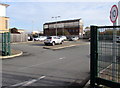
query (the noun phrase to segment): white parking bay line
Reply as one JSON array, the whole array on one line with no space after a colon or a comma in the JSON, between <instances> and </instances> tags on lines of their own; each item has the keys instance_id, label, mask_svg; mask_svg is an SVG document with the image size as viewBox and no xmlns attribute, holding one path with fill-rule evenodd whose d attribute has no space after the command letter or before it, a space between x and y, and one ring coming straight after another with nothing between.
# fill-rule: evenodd
<instances>
[{"instance_id":1,"label":"white parking bay line","mask_svg":"<svg viewBox=\"0 0 120 88\"><path fill-rule=\"evenodd\" d=\"M30 81L29 81L23 85L21 86L27 86L40 80L46 77L47 76L42 76L37 79L34 79Z\"/></svg>"},{"instance_id":2,"label":"white parking bay line","mask_svg":"<svg viewBox=\"0 0 120 88\"><path fill-rule=\"evenodd\" d=\"M16 84L10 86L12 87L23 86L29 86L29 85L38 81L46 77L47 76L42 76L36 79L34 79L27 81Z\"/></svg>"},{"instance_id":3,"label":"white parking bay line","mask_svg":"<svg viewBox=\"0 0 120 88\"><path fill-rule=\"evenodd\" d=\"M60 60L65 59L65 57L61 57L63 58L59 58Z\"/></svg>"},{"instance_id":4,"label":"white parking bay line","mask_svg":"<svg viewBox=\"0 0 120 88\"><path fill-rule=\"evenodd\" d=\"M27 86L39 80L34 79L30 81L29 81L22 85L23 86Z\"/></svg>"},{"instance_id":5,"label":"white parking bay line","mask_svg":"<svg viewBox=\"0 0 120 88\"><path fill-rule=\"evenodd\" d=\"M61 60L66 58L64 57L61 58L52 60L42 63L33 65L20 68L19 70L24 70L25 69L34 67L46 64L54 62L58 60Z\"/></svg>"},{"instance_id":6,"label":"white parking bay line","mask_svg":"<svg viewBox=\"0 0 120 88\"><path fill-rule=\"evenodd\" d=\"M46 77L47 76L42 76L37 79L40 80Z\"/></svg>"},{"instance_id":7,"label":"white parking bay line","mask_svg":"<svg viewBox=\"0 0 120 88\"><path fill-rule=\"evenodd\" d=\"M17 84L11 85L11 87L16 87L24 84L29 81L24 81L26 82L22 82Z\"/></svg>"}]
</instances>

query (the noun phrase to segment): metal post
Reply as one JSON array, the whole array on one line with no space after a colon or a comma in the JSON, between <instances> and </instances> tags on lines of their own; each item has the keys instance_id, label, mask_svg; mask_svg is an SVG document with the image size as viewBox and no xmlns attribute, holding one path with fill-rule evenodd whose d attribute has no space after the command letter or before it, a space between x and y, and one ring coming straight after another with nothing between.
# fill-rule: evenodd
<instances>
[{"instance_id":1,"label":"metal post","mask_svg":"<svg viewBox=\"0 0 120 88\"><path fill-rule=\"evenodd\" d=\"M96 79L95 78L97 75L97 60L98 56L97 49L97 26L91 26L91 54L90 58L91 56L90 65L90 84L91 88L95 88Z\"/></svg>"},{"instance_id":2,"label":"metal post","mask_svg":"<svg viewBox=\"0 0 120 88\"><path fill-rule=\"evenodd\" d=\"M57 17L55 17L56 19L56 37L57 35Z\"/></svg>"},{"instance_id":3,"label":"metal post","mask_svg":"<svg viewBox=\"0 0 120 88\"><path fill-rule=\"evenodd\" d=\"M4 47L4 33L2 33L2 55L4 55L4 50L5 52Z\"/></svg>"},{"instance_id":4,"label":"metal post","mask_svg":"<svg viewBox=\"0 0 120 88\"><path fill-rule=\"evenodd\" d=\"M63 35L65 35L64 26L64 22L63 25Z\"/></svg>"},{"instance_id":5,"label":"metal post","mask_svg":"<svg viewBox=\"0 0 120 88\"><path fill-rule=\"evenodd\" d=\"M7 33L4 33L4 51L5 49L4 54L6 57L7 53L7 43L6 41L7 37L6 39Z\"/></svg>"},{"instance_id":6,"label":"metal post","mask_svg":"<svg viewBox=\"0 0 120 88\"><path fill-rule=\"evenodd\" d=\"M10 36L10 32L8 32L8 55L11 55L11 47L10 43L11 39Z\"/></svg>"},{"instance_id":7,"label":"metal post","mask_svg":"<svg viewBox=\"0 0 120 88\"><path fill-rule=\"evenodd\" d=\"M56 31L56 37L57 35L57 18L61 17L59 16L55 16L57 17L53 17L51 18L55 18L56 22L56 28L55 33Z\"/></svg>"},{"instance_id":8,"label":"metal post","mask_svg":"<svg viewBox=\"0 0 120 88\"><path fill-rule=\"evenodd\" d=\"M113 47L112 53L113 57L112 68L113 69L112 72L112 80L115 81L116 79L115 77L116 73L116 68L117 70L116 65L116 61L117 63L116 59L116 55L117 57L116 52L116 37L117 31L116 33L116 28L113 28L113 43L112 47ZM112 24L114 25L112 26L116 26L116 22Z\"/></svg>"}]
</instances>

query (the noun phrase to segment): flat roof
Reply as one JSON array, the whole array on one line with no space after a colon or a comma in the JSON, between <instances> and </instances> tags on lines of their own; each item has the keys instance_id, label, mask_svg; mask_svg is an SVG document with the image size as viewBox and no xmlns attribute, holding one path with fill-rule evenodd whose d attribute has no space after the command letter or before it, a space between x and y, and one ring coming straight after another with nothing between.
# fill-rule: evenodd
<instances>
[{"instance_id":1,"label":"flat roof","mask_svg":"<svg viewBox=\"0 0 120 88\"><path fill-rule=\"evenodd\" d=\"M58 21L54 22L50 22L44 23L44 25L51 24L55 24L57 22L58 23L69 22L73 22L81 20L81 18L79 19L68 20Z\"/></svg>"},{"instance_id":2,"label":"flat roof","mask_svg":"<svg viewBox=\"0 0 120 88\"><path fill-rule=\"evenodd\" d=\"M1 3L0 4L1 5L8 7L10 5Z\"/></svg>"}]
</instances>

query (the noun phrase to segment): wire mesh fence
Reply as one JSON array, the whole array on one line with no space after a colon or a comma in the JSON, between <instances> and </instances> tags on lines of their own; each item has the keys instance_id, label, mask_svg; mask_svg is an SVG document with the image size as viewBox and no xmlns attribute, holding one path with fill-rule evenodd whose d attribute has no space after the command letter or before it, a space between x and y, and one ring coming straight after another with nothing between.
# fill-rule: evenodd
<instances>
[{"instance_id":1,"label":"wire mesh fence","mask_svg":"<svg viewBox=\"0 0 120 88\"><path fill-rule=\"evenodd\" d=\"M98 50L98 54L97 69L97 73L98 77L102 78L103 79L115 82L120 83L120 28L115 27L111 27L105 28L98 27L98 48L97 46Z\"/></svg>"}]
</instances>

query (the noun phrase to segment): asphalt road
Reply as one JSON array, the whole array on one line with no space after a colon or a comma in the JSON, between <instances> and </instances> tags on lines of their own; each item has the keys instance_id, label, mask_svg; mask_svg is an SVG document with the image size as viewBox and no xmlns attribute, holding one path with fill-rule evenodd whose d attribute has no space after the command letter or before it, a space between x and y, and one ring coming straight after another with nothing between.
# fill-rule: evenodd
<instances>
[{"instance_id":1,"label":"asphalt road","mask_svg":"<svg viewBox=\"0 0 120 88\"><path fill-rule=\"evenodd\" d=\"M67 48L59 50L55 50L43 49L43 45L29 44L14 44L13 43L12 48L19 50L21 50L24 52L22 56L13 58L11 59L7 59L2 61L2 82L3 86L7 86L7 88L15 87L32 86L68 86L74 83L79 83L83 81L89 74L89 63L90 59L89 54L89 44L81 45L69 48Z\"/></svg>"}]
</instances>

